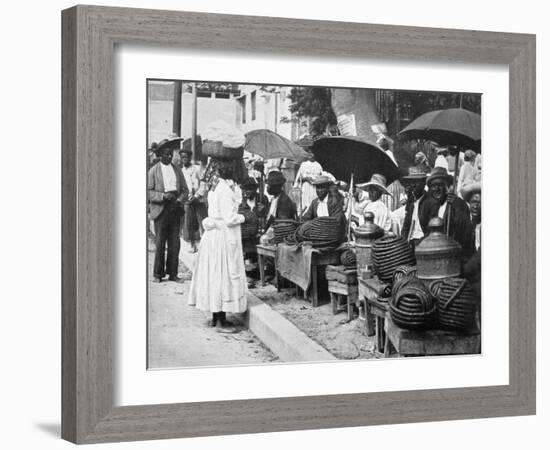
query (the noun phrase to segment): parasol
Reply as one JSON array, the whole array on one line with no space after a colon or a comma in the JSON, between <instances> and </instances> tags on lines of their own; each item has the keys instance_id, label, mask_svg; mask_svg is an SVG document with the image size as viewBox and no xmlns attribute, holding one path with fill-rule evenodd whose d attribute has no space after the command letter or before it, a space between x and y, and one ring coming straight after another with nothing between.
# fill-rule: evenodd
<instances>
[{"instance_id":1,"label":"parasol","mask_svg":"<svg viewBox=\"0 0 550 450\"><path fill-rule=\"evenodd\" d=\"M258 155L266 159L285 158L290 159L296 162L300 162L309 158L308 153L288 139L268 129L259 129L251 131L246 134L246 141L244 147L245 151Z\"/></svg>"},{"instance_id":2,"label":"parasol","mask_svg":"<svg viewBox=\"0 0 550 450\"><path fill-rule=\"evenodd\" d=\"M311 149L317 160L325 170L329 172L338 180L349 180L352 174L353 178L355 184L369 181L372 175L376 173L384 175L389 184L399 177L399 172L398 168L388 155L379 147L375 144L371 143L360 137L352 137L335 136L333 137L323 137L315 140Z\"/></svg>"},{"instance_id":3,"label":"parasol","mask_svg":"<svg viewBox=\"0 0 550 450\"><path fill-rule=\"evenodd\" d=\"M481 115L459 108L449 108L451 109L438 110L429 112L422 115L413 121L398 134L409 139L424 139L434 141L441 145L455 145L466 149L470 148L479 151L481 142Z\"/></svg>"}]
</instances>

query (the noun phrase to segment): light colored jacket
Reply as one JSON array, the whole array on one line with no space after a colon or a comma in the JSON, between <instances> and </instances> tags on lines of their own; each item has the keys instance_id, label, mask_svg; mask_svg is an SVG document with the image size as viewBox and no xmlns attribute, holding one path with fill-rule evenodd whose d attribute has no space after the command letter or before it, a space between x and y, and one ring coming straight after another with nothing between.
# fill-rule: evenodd
<instances>
[{"instance_id":1,"label":"light colored jacket","mask_svg":"<svg viewBox=\"0 0 550 450\"><path fill-rule=\"evenodd\" d=\"M162 173L161 162L158 162L148 170L148 197L150 208L150 217L154 220L163 212L166 201L164 199L165 188ZM182 205L188 199L188 189L183 174L179 168L171 164L176 176L177 193L176 194L178 200Z\"/></svg>"}]
</instances>

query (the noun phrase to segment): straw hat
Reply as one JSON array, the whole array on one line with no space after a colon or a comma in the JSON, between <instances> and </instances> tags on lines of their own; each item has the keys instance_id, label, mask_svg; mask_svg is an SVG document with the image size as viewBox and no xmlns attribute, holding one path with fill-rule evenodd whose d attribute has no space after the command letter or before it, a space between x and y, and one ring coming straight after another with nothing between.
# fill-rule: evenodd
<instances>
[{"instance_id":1,"label":"straw hat","mask_svg":"<svg viewBox=\"0 0 550 450\"><path fill-rule=\"evenodd\" d=\"M361 189L366 190L370 186L380 189L383 193L391 196L392 194L388 191L386 187L387 183L385 176L378 174L373 174L370 181L365 183L358 184L357 187Z\"/></svg>"},{"instance_id":2,"label":"straw hat","mask_svg":"<svg viewBox=\"0 0 550 450\"><path fill-rule=\"evenodd\" d=\"M159 142L157 148L155 149L155 153L157 154L167 148L172 150L179 149L180 143L183 139L184 138L178 137L170 137L168 138L163 140Z\"/></svg>"},{"instance_id":3,"label":"straw hat","mask_svg":"<svg viewBox=\"0 0 550 450\"><path fill-rule=\"evenodd\" d=\"M481 193L481 183L479 182L473 182L463 187L460 192L463 199L467 202L469 202L472 196L477 193Z\"/></svg>"},{"instance_id":4,"label":"straw hat","mask_svg":"<svg viewBox=\"0 0 550 450\"><path fill-rule=\"evenodd\" d=\"M312 184L316 186L318 185L322 185L326 184L328 185L332 185L333 183L332 179L325 175L321 175L317 177L312 181Z\"/></svg>"},{"instance_id":5,"label":"straw hat","mask_svg":"<svg viewBox=\"0 0 550 450\"><path fill-rule=\"evenodd\" d=\"M453 183L453 178L452 176L448 174L447 170L443 167L435 167L431 172L426 181L426 182L429 187L430 185L434 180L439 179L444 179L446 183L450 185L451 184Z\"/></svg>"},{"instance_id":6,"label":"straw hat","mask_svg":"<svg viewBox=\"0 0 550 450\"><path fill-rule=\"evenodd\" d=\"M425 181L427 177L427 174L423 171L417 167L413 166L411 166L408 170L408 174L401 177L402 182L403 181L408 181L412 182L419 181Z\"/></svg>"}]
</instances>

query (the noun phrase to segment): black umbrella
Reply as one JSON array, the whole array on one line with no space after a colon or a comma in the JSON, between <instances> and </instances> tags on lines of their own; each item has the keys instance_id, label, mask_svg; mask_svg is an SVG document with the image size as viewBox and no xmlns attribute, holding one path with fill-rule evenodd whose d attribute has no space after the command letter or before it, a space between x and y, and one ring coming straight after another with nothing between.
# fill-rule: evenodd
<instances>
[{"instance_id":1,"label":"black umbrella","mask_svg":"<svg viewBox=\"0 0 550 450\"><path fill-rule=\"evenodd\" d=\"M315 140L311 149L317 160L326 171L331 173L336 179L341 180L348 181L353 173L354 177L354 183L358 184L369 181L372 175L377 173L385 176L388 184L399 177L399 171L397 166L387 154L379 147L375 144L371 143L360 137L350 137L337 136L333 137L325 137Z\"/></svg>"},{"instance_id":2,"label":"black umbrella","mask_svg":"<svg viewBox=\"0 0 550 450\"><path fill-rule=\"evenodd\" d=\"M398 134L409 139L424 139L434 141L441 145L454 145L474 149L479 151L481 142L481 117L480 115L461 108L451 108L449 109L432 111L424 114L418 117L400 132Z\"/></svg>"}]
</instances>

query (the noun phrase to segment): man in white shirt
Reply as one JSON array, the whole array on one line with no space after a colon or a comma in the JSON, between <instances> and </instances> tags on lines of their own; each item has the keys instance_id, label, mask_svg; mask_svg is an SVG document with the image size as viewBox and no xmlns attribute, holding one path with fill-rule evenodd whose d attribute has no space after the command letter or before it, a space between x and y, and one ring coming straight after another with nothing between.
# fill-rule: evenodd
<instances>
[{"instance_id":1,"label":"man in white shirt","mask_svg":"<svg viewBox=\"0 0 550 450\"><path fill-rule=\"evenodd\" d=\"M314 187L315 185L317 198L314 199L307 210L302 216L304 220L311 220L317 217L337 217L345 220L344 211L344 199L342 195L337 192L330 192L330 188L333 184L332 179L325 175L317 177L313 182Z\"/></svg>"},{"instance_id":2,"label":"man in white shirt","mask_svg":"<svg viewBox=\"0 0 550 450\"><path fill-rule=\"evenodd\" d=\"M182 223L182 235L184 242L189 247L188 250L192 252L196 252L196 242L200 239L199 232L202 220L205 216L203 212L198 210L199 205L195 195L199 189L200 179L199 172L201 171L199 166L191 163L192 150L186 148L179 151L180 157L181 170L189 190L189 196L185 204L185 214Z\"/></svg>"},{"instance_id":3,"label":"man in white shirt","mask_svg":"<svg viewBox=\"0 0 550 450\"><path fill-rule=\"evenodd\" d=\"M424 236L419 220L418 211L420 200L425 194L426 181L427 175L413 166L409 170L409 174L400 179L405 188L407 193L407 201L405 205L395 212L402 210L403 214L401 223L399 225L401 236L411 242L418 243Z\"/></svg>"},{"instance_id":4,"label":"man in white shirt","mask_svg":"<svg viewBox=\"0 0 550 450\"><path fill-rule=\"evenodd\" d=\"M386 195L391 196L386 186L386 178L380 174L373 174L369 182L358 184L357 187L366 191L369 197L369 201L364 208L363 213L372 212L374 215L374 223L386 231L390 231L392 226L391 212L386 205L381 199L382 195Z\"/></svg>"},{"instance_id":5,"label":"man in white shirt","mask_svg":"<svg viewBox=\"0 0 550 450\"><path fill-rule=\"evenodd\" d=\"M159 282L168 274L170 281L178 281L178 271L180 242L179 238L181 217L183 212L184 204L188 197L188 189L181 170L172 163L173 150L175 145L179 145L179 140L175 141L166 139L159 143L156 152L161 160L148 170L148 189L149 211L150 218L154 221L155 235L155 256L153 270L154 281Z\"/></svg>"}]
</instances>

